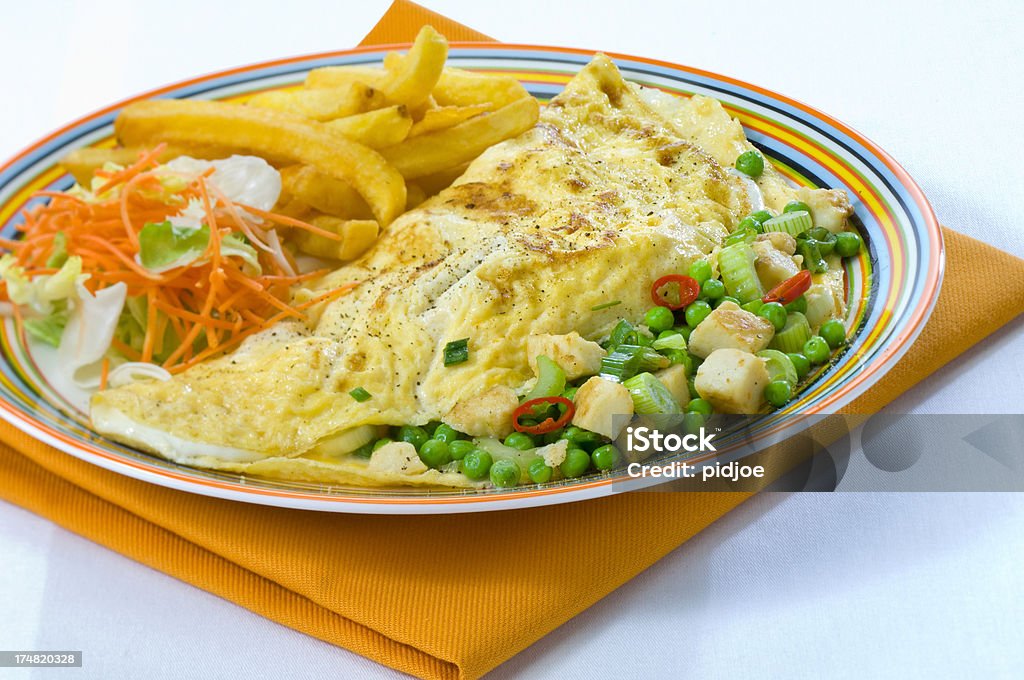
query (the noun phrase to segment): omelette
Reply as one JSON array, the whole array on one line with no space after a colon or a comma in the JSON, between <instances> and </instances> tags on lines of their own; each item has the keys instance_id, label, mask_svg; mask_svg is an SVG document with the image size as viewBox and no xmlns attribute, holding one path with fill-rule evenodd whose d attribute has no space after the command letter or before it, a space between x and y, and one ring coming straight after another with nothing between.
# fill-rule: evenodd
<instances>
[{"instance_id":1,"label":"omelette","mask_svg":"<svg viewBox=\"0 0 1024 680\"><path fill-rule=\"evenodd\" d=\"M472 487L483 485L460 472L457 464L432 468L401 447L385 446L369 455L355 455L387 427L443 422L470 436L500 438L512 431L509 412L537 380L529 346L539 337L578 337L594 348L620 319L641 319L651 303L651 284L665 273L684 272L696 260L710 257L746 215L766 207L779 211L789 200L801 200L812 209L816 225L840 229L851 211L843 192L792 187L769 164L755 182L731 170L737 156L752 149L740 125L716 100L699 96L681 98L626 82L610 59L599 54L545 107L535 127L482 153L452 186L394 221L367 254L296 294L307 299L346 284L357 283L350 293L319 307L307 321L282 323L246 340L236 351L164 380L146 380L97 392L90 405L95 430L113 439L187 465L266 477L337 484ZM446 349L464 339L468 356L458 363L446 362Z\"/></svg>"}]
</instances>

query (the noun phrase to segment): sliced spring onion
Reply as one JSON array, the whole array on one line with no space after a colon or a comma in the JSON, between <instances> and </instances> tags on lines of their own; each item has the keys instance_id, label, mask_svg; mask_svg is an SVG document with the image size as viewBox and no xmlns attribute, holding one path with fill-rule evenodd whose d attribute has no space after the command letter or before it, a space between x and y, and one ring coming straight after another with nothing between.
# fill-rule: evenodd
<instances>
[{"instance_id":1,"label":"sliced spring onion","mask_svg":"<svg viewBox=\"0 0 1024 680\"><path fill-rule=\"evenodd\" d=\"M668 349L679 350L687 350L687 345L686 340L681 333L674 333L664 338L655 340L652 344L652 348L659 351Z\"/></svg>"},{"instance_id":2,"label":"sliced spring onion","mask_svg":"<svg viewBox=\"0 0 1024 680\"><path fill-rule=\"evenodd\" d=\"M349 392L350 396L358 402L364 402L373 397L367 390L362 387L357 387Z\"/></svg>"},{"instance_id":3,"label":"sliced spring onion","mask_svg":"<svg viewBox=\"0 0 1024 680\"><path fill-rule=\"evenodd\" d=\"M775 334L771 342L771 347L785 353L802 353L804 343L811 337L811 330L807 318L799 312L793 312L788 315L786 324L783 329Z\"/></svg>"},{"instance_id":4,"label":"sliced spring onion","mask_svg":"<svg viewBox=\"0 0 1024 680\"><path fill-rule=\"evenodd\" d=\"M804 232L810 230L813 226L813 222L809 213L801 210L781 214L766 221L762 224L764 232L782 232L787 233L795 237Z\"/></svg>"},{"instance_id":5,"label":"sliced spring onion","mask_svg":"<svg viewBox=\"0 0 1024 680\"><path fill-rule=\"evenodd\" d=\"M824 259L820 250L818 242L811 239L802 239L797 239L797 253L801 255L803 259L803 266L813 273L820 274L828 271L828 264Z\"/></svg>"},{"instance_id":6,"label":"sliced spring onion","mask_svg":"<svg viewBox=\"0 0 1024 680\"><path fill-rule=\"evenodd\" d=\"M623 384L629 391L633 401L635 412L642 415L659 414L677 414L682 413L682 408L665 385L648 371L636 375L626 380Z\"/></svg>"},{"instance_id":7,"label":"sliced spring onion","mask_svg":"<svg viewBox=\"0 0 1024 680\"><path fill-rule=\"evenodd\" d=\"M796 368L791 359L784 353L780 351L772 349L766 349L757 353L757 356L765 360L765 366L769 375L769 382L778 380L782 380L786 382L792 387L796 385L798 381L798 377Z\"/></svg>"},{"instance_id":8,"label":"sliced spring onion","mask_svg":"<svg viewBox=\"0 0 1024 680\"><path fill-rule=\"evenodd\" d=\"M738 243L723 248L718 254L718 263L722 281L729 295L735 297L743 303L761 299L764 293L762 286L756 272L755 266L756 256L752 248L747 243Z\"/></svg>"},{"instance_id":9,"label":"sliced spring onion","mask_svg":"<svg viewBox=\"0 0 1024 680\"><path fill-rule=\"evenodd\" d=\"M561 395L566 385L566 375L563 369L555 362L548 357L540 354L537 358L538 376L536 384L526 396L525 400L527 401L543 397L552 397Z\"/></svg>"},{"instance_id":10,"label":"sliced spring onion","mask_svg":"<svg viewBox=\"0 0 1024 680\"><path fill-rule=\"evenodd\" d=\"M670 364L670 360L652 348L636 345L630 345L622 344L602 359L600 376L621 382L634 376L639 372L665 368Z\"/></svg>"},{"instance_id":11,"label":"sliced spring onion","mask_svg":"<svg viewBox=\"0 0 1024 680\"><path fill-rule=\"evenodd\" d=\"M445 366L451 366L468 361L469 355L469 351L468 346L469 338L465 338L447 343L444 349L444 360L443 362Z\"/></svg>"},{"instance_id":12,"label":"sliced spring onion","mask_svg":"<svg viewBox=\"0 0 1024 680\"><path fill-rule=\"evenodd\" d=\"M630 333L634 332L634 327L627 321L623 319L615 326L609 338L609 348L613 348L625 342L630 334Z\"/></svg>"},{"instance_id":13,"label":"sliced spring onion","mask_svg":"<svg viewBox=\"0 0 1024 680\"><path fill-rule=\"evenodd\" d=\"M617 301L612 301L593 306L590 311L599 311L613 307L621 304L621 300L615 300Z\"/></svg>"}]
</instances>

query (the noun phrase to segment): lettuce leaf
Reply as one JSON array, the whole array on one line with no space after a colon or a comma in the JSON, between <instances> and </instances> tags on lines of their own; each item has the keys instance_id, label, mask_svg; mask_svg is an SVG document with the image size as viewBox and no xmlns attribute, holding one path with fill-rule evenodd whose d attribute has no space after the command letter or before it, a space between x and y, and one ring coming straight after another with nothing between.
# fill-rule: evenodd
<instances>
[{"instance_id":1,"label":"lettuce leaf","mask_svg":"<svg viewBox=\"0 0 1024 680\"><path fill-rule=\"evenodd\" d=\"M222 239L220 251L222 256L226 257L235 256L240 257L248 267L246 270L246 274L258 276L263 272L258 260L258 252L247 241L244 235L236 233L232 233Z\"/></svg>"},{"instance_id":2,"label":"lettuce leaf","mask_svg":"<svg viewBox=\"0 0 1024 680\"><path fill-rule=\"evenodd\" d=\"M169 221L158 223L147 223L139 234L140 249L139 261L142 266L157 274L177 267L186 266L200 258L206 249L210 238L209 226L203 224L200 228L176 226Z\"/></svg>"},{"instance_id":3,"label":"lettuce leaf","mask_svg":"<svg viewBox=\"0 0 1024 680\"><path fill-rule=\"evenodd\" d=\"M33 337L54 347L58 347L69 317L69 311L67 299L55 301L51 313L45 317L28 319L24 321L25 330Z\"/></svg>"}]
</instances>

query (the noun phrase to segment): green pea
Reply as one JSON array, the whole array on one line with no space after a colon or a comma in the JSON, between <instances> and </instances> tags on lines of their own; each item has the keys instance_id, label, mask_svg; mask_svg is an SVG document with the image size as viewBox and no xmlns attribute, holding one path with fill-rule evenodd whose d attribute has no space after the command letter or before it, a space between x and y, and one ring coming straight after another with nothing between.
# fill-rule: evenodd
<instances>
[{"instance_id":1,"label":"green pea","mask_svg":"<svg viewBox=\"0 0 1024 680\"><path fill-rule=\"evenodd\" d=\"M544 459L538 457L531 461L528 467L527 473L532 482L539 484L544 484L551 480L553 473L553 468L547 465Z\"/></svg>"},{"instance_id":2,"label":"green pea","mask_svg":"<svg viewBox=\"0 0 1024 680\"><path fill-rule=\"evenodd\" d=\"M813 214L809 206L805 203L801 201L789 201L783 209L783 213L787 213L799 211L804 211L812 215Z\"/></svg>"},{"instance_id":3,"label":"green pea","mask_svg":"<svg viewBox=\"0 0 1024 680\"><path fill-rule=\"evenodd\" d=\"M767 385L764 392L766 400L774 407L780 408L790 401L792 394L792 389L788 381L782 380L774 380Z\"/></svg>"},{"instance_id":4,"label":"green pea","mask_svg":"<svg viewBox=\"0 0 1024 680\"><path fill-rule=\"evenodd\" d=\"M372 451L376 451L385 445L394 441L388 437L384 437L375 441L372 446Z\"/></svg>"},{"instance_id":5,"label":"green pea","mask_svg":"<svg viewBox=\"0 0 1024 680\"><path fill-rule=\"evenodd\" d=\"M693 329L688 326L682 326L680 327L676 327L675 331L676 330L683 336L684 340L688 342Z\"/></svg>"},{"instance_id":6,"label":"green pea","mask_svg":"<svg viewBox=\"0 0 1024 680\"><path fill-rule=\"evenodd\" d=\"M830 353L830 349L828 344L821 336L813 336L805 342L802 352L809 361L815 365L824 363L829 359Z\"/></svg>"},{"instance_id":7,"label":"green pea","mask_svg":"<svg viewBox=\"0 0 1024 680\"><path fill-rule=\"evenodd\" d=\"M690 400L686 406L686 412L691 412L700 413L701 415L708 416L712 415L713 411L713 407L711 403L701 398L696 398L691 400Z\"/></svg>"},{"instance_id":8,"label":"green pea","mask_svg":"<svg viewBox=\"0 0 1024 680\"><path fill-rule=\"evenodd\" d=\"M772 212L768 210L760 210L749 215L749 217L757 221L763 225L763 223L774 216Z\"/></svg>"},{"instance_id":9,"label":"green pea","mask_svg":"<svg viewBox=\"0 0 1024 680\"><path fill-rule=\"evenodd\" d=\"M698 282L698 284L702 284L712 276L712 269L710 263L702 259L694 261L689 267L687 274Z\"/></svg>"},{"instance_id":10,"label":"green pea","mask_svg":"<svg viewBox=\"0 0 1024 680\"><path fill-rule=\"evenodd\" d=\"M726 302L730 302L739 306L741 305L740 300L734 297L730 296L724 296L716 301L715 305L716 309Z\"/></svg>"},{"instance_id":11,"label":"green pea","mask_svg":"<svg viewBox=\"0 0 1024 680\"><path fill-rule=\"evenodd\" d=\"M432 436L434 438L446 442L452 442L459 438L460 433L450 426L446 424L442 423L435 430Z\"/></svg>"},{"instance_id":12,"label":"green pea","mask_svg":"<svg viewBox=\"0 0 1024 680\"><path fill-rule=\"evenodd\" d=\"M418 450L429 438L429 436L424 428L418 426L406 425L400 428L398 432L398 437L399 441L410 443Z\"/></svg>"},{"instance_id":13,"label":"green pea","mask_svg":"<svg viewBox=\"0 0 1024 680\"><path fill-rule=\"evenodd\" d=\"M697 434L706 422L706 416L696 411L690 411L683 415L682 426L684 431L689 434Z\"/></svg>"},{"instance_id":14,"label":"green pea","mask_svg":"<svg viewBox=\"0 0 1024 680\"><path fill-rule=\"evenodd\" d=\"M561 396L566 399L570 401L574 401L577 392L579 388L574 386L566 387Z\"/></svg>"},{"instance_id":15,"label":"green pea","mask_svg":"<svg viewBox=\"0 0 1024 680\"><path fill-rule=\"evenodd\" d=\"M560 464L560 469L564 477L569 478L575 478L584 474L590 466L591 462L591 457L585 450L578 448L570 448L567 452L565 460Z\"/></svg>"},{"instance_id":16,"label":"green pea","mask_svg":"<svg viewBox=\"0 0 1024 680\"><path fill-rule=\"evenodd\" d=\"M447 463L451 462L452 458L448 443L442 440L436 439L428 439L422 446L419 451L419 456L423 463L432 468L439 468Z\"/></svg>"},{"instance_id":17,"label":"green pea","mask_svg":"<svg viewBox=\"0 0 1024 680\"><path fill-rule=\"evenodd\" d=\"M679 331L673 328L660 332L656 339L659 340L666 339L675 335L680 335Z\"/></svg>"},{"instance_id":18,"label":"green pea","mask_svg":"<svg viewBox=\"0 0 1024 680\"><path fill-rule=\"evenodd\" d=\"M542 443L545 445L555 443L563 438L564 433L564 429L557 429L542 435Z\"/></svg>"},{"instance_id":19,"label":"green pea","mask_svg":"<svg viewBox=\"0 0 1024 680\"><path fill-rule=\"evenodd\" d=\"M792 302L785 305L787 312L793 313L794 312L798 312L802 314L806 314L808 307L808 303L805 296L802 295Z\"/></svg>"},{"instance_id":20,"label":"green pea","mask_svg":"<svg viewBox=\"0 0 1024 680\"><path fill-rule=\"evenodd\" d=\"M350 453L359 458L367 459L371 457L374 450L374 442L368 442Z\"/></svg>"},{"instance_id":21,"label":"green pea","mask_svg":"<svg viewBox=\"0 0 1024 680\"><path fill-rule=\"evenodd\" d=\"M777 302L769 302L761 305L757 313L757 315L771 322L776 331L781 331L786 325L788 315L784 306Z\"/></svg>"},{"instance_id":22,"label":"green pea","mask_svg":"<svg viewBox=\"0 0 1024 680\"><path fill-rule=\"evenodd\" d=\"M432 437L436 429L441 423L440 421L431 421L422 427L428 435L428 437Z\"/></svg>"},{"instance_id":23,"label":"green pea","mask_svg":"<svg viewBox=\"0 0 1024 680\"><path fill-rule=\"evenodd\" d=\"M644 322L650 330L656 333L670 329L673 325L675 320L672 311L666 307L662 306L657 306L649 309L644 316Z\"/></svg>"},{"instance_id":24,"label":"green pea","mask_svg":"<svg viewBox=\"0 0 1024 680\"><path fill-rule=\"evenodd\" d=\"M467 440L455 440L448 444L450 453L453 460L463 460L467 454L475 448L475 444L471 441Z\"/></svg>"},{"instance_id":25,"label":"green pea","mask_svg":"<svg viewBox=\"0 0 1024 680\"><path fill-rule=\"evenodd\" d=\"M606 444L596 449L591 455L591 459L594 467L599 470L606 471L614 468L618 461L620 455L617 447L611 444Z\"/></svg>"},{"instance_id":26,"label":"green pea","mask_svg":"<svg viewBox=\"0 0 1024 680\"><path fill-rule=\"evenodd\" d=\"M502 488L510 488L518 485L521 477L521 471L519 465L514 461L510 459L502 459L495 462L490 469L489 473L490 481L495 487Z\"/></svg>"},{"instance_id":27,"label":"green pea","mask_svg":"<svg viewBox=\"0 0 1024 680\"><path fill-rule=\"evenodd\" d=\"M811 366L810 362L807 357L799 353L788 353L787 355L792 362L797 372L798 380L801 380L809 374Z\"/></svg>"},{"instance_id":28,"label":"green pea","mask_svg":"<svg viewBox=\"0 0 1024 680\"><path fill-rule=\"evenodd\" d=\"M701 294L709 300L717 300L725 296L725 287L723 283L716 279L709 279L701 286Z\"/></svg>"},{"instance_id":29,"label":"green pea","mask_svg":"<svg viewBox=\"0 0 1024 680\"><path fill-rule=\"evenodd\" d=\"M862 242L860 237L857 233L847 231L836 234L835 252L841 257L845 258L857 255L860 251Z\"/></svg>"},{"instance_id":30,"label":"green pea","mask_svg":"<svg viewBox=\"0 0 1024 680\"><path fill-rule=\"evenodd\" d=\"M823 323L818 333L828 344L831 349L836 349L845 343L846 339L846 330L844 325L840 320L833 319Z\"/></svg>"},{"instance_id":31,"label":"green pea","mask_svg":"<svg viewBox=\"0 0 1024 680\"><path fill-rule=\"evenodd\" d=\"M686 324L691 328L696 328L712 311L710 304L705 301L699 300L687 306L685 313Z\"/></svg>"},{"instance_id":32,"label":"green pea","mask_svg":"<svg viewBox=\"0 0 1024 680\"><path fill-rule=\"evenodd\" d=\"M460 467L463 473L472 480L481 480L487 476L493 463L492 456L487 452L480 449L474 449L465 455L460 464Z\"/></svg>"},{"instance_id":33,"label":"green pea","mask_svg":"<svg viewBox=\"0 0 1024 680\"><path fill-rule=\"evenodd\" d=\"M535 444L533 440L528 434L520 432L513 432L506 437L503 445L522 451L528 450L535 447Z\"/></svg>"},{"instance_id":34,"label":"green pea","mask_svg":"<svg viewBox=\"0 0 1024 680\"><path fill-rule=\"evenodd\" d=\"M736 230L753 229L757 234L763 233L763 226L762 221L752 216L748 216L739 222Z\"/></svg>"},{"instance_id":35,"label":"green pea","mask_svg":"<svg viewBox=\"0 0 1024 680\"><path fill-rule=\"evenodd\" d=\"M571 426L566 429L564 436L572 445L583 448L588 448L602 443L606 440L602 435L576 426Z\"/></svg>"},{"instance_id":36,"label":"green pea","mask_svg":"<svg viewBox=\"0 0 1024 680\"><path fill-rule=\"evenodd\" d=\"M673 365L680 365L684 366L686 376L693 374L693 364L689 353L684 350L667 350L663 352L670 360Z\"/></svg>"},{"instance_id":37,"label":"green pea","mask_svg":"<svg viewBox=\"0 0 1024 680\"><path fill-rule=\"evenodd\" d=\"M753 150L745 152L738 157L735 164L736 169L749 176L755 178L760 176L764 170L764 160L760 153Z\"/></svg>"}]
</instances>

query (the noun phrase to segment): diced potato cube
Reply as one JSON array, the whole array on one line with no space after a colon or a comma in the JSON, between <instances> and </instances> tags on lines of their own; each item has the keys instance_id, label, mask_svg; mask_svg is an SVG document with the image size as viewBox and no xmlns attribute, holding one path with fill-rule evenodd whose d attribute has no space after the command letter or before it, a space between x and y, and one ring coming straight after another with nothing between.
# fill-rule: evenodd
<instances>
[{"instance_id":1,"label":"diced potato cube","mask_svg":"<svg viewBox=\"0 0 1024 680\"><path fill-rule=\"evenodd\" d=\"M585 382L577 391L574 401L576 409L572 424L610 438L615 439L633 414L634 410L633 401L628 389L618 382L595 376ZM625 416L620 422L612 416Z\"/></svg>"},{"instance_id":2,"label":"diced potato cube","mask_svg":"<svg viewBox=\"0 0 1024 680\"><path fill-rule=\"evenodd\" d=\"M732 348L724 348L712 352L699 367L695 380L695 388L702 398L708 400L719 412L738 414L753 414L758 412L764 403L764 390L769 381L769 375L764 360L750 353Z\"/></svg>"},{"instance_id":3,"label":"diced potato cube","mask_svg":"<svg viewBox=\"0 0 1024 680\"><path fill-rule=\"evenodd\" d=\"M753 354L766 348L774 335L774 326L767 320L742 309L734 303L727 301L714 310L692 332L689 341L688 348L691 353L703 358L707 357L716 350L724 348L738 349Z\"/></svg>"},{"instance_id":4,"label":"diced potato cube","mask_svg":"<svg viewBox=\"0 0 1024 680\"><path fill-rule=\"evenodd\" d=\"M517 396L510 388L503 386L495 386L472 398L462 400L443 417L442 421L459 431L475 437L504 437L513 431L512 423L513 413L519 404Z\"/></svg>"},{"instance_id":5,"label":"diced potato cube","mask_svg":"<svg viewBox=\"0 0 1024 680\"><path fill-rule=\"evenodd\" d=\"M756 241L751 245L756 255L755 267L758 277L766 290L770 289L797 274L801 270L793 258L775 247L768 241Z\"/></svg>"},{"instance_id":6,"label":"diced potato cube","mask_svg":"<svg viewBox=\"0 0 1024 680\"><path fill-rule=\"evenodd\" d=\"M790 234L783 232L767 232L756 237L755 241L768 241L777 250L791 256L795 254L796 250L796 239Z\"/></svg>"},{"instance_id":7,"label":"diced potato cube","mask_svg":"<svg viewBox=\"0 0 1024 680\"><path fill-rule=\"evenodd\" d=\"M657 379L664 384L675 399L684 409L691 398L690 396L688 382L685 367L680 364L676 364L660 371L654 374Z\"/></svg>"},{"instance_id":8,"label":"diced potato cube","mask_svg":"<svg viewBox=\"0 0 1024 680\"><path fill-rule=\"evenodd\" d=\"M809 206L814 225L818 227L823 227L834 233L841 231L845 228L848 216L853 215L853 208L845 191L832 189L812 189L808 187L801 187L796 190L798 198Z\"/></svg>"},{"instance_id":9,"label":"diced potato cube","mask_svg":"<svg viewBox=\"0 0 1024 680\"><path fill-rule=\"evenodd\" d=\"M383 473L388 473L400 475L415 475L427 471L427 466L421 461L414 446L407 442L396 442L387 443L371 454L369 465L370 469Z\"/></svg>"},{"instance_id":10,"label":"diced potato cube","mask_svg":"<svg viewBox=\"0 0 1024 680\"><path fill-rule=\"evenodd\" d=\"M605 350L597 343L585 339L576 331L563 335L541 334L530 335L527 339L528 362L536 375L537 371L536 357L540 355L546 356L556 363L565 371L567 379L572 380L584 376L599 373L601 366L601 360L606 354Z\"/></svg>"}]
</instances>

